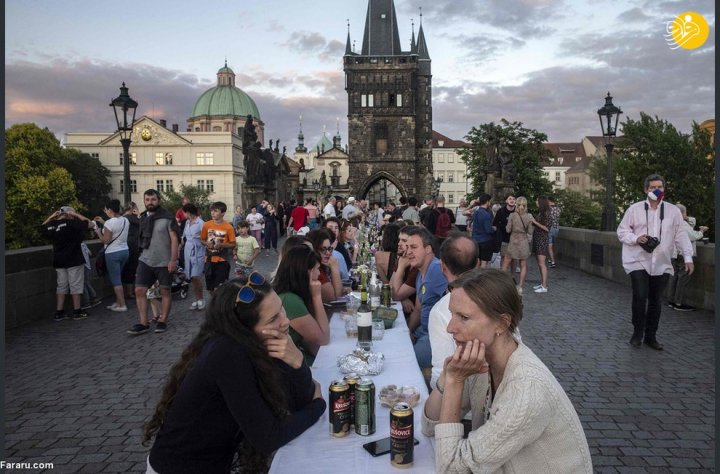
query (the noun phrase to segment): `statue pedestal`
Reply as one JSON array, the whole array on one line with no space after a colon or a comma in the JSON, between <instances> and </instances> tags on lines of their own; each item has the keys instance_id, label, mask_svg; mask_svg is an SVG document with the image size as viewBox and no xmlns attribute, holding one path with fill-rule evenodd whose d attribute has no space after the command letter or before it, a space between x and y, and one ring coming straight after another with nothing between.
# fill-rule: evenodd
<instances>
[{"instance_id":1,"label":"statue pedestal","mask_svg":"<svg viewBox=\"0 0 720 474\"><path fill-rule=\"evenodd\" d=\"M507 194L515 191L514 183L505 181L501 178L497 178L494 173L489 173L485 183L485 192L491 195L493 203L503 203Z\"/></svg>"}]
</instances>

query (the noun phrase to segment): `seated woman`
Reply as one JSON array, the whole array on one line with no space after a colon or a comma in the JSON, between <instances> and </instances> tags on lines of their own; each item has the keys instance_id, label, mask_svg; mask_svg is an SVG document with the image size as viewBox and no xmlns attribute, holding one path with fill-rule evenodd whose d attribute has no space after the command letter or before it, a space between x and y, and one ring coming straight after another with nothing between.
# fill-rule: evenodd
<instances>
[{"instance_id":1,"label":"seated woman","mask_svg":"<svg viewBox=\"0 0 720 474\"><path fill-rule=\"evenodd\" d=\"M326 404L322 397L320 385L314 381L302 355L289 336L289 323L279 297L259 273L229 281L218 288L208 307L205 320L198 333L171 370L154 414L145 427L144 443L156 436L148 460L147 473L226 473L230 471L234 454L240 445L242 454L240 460L249 473L267 471L271 454L313 425L325 410Z\"/></svg>"},{"instance_id":2,"label":"seated woman","mask_svg":"<svg viewBox=\"0 0 720 474\"><path fill-rule=\"evenodd\" d=\"M476 269L465 274L450 284L452 291L449 305L452 317L447 329L454 339L457 347L455 354L446 360L435 391L431 393L425 404L422 420L422 433L436 438L436 471L446 473L495 472L592 473L592 464L587 441L576 411L563 389L550 371L530 349L511 336L522 318L522 302L510 274L497 269ZM462 416L472 410L472 430L467 439L463 439Z\"/></svg>"},{"instance_id":3,"label":"seated woman","mask_svg":"<svg viewBox=\"0 0 720 474\"><path fill-rule=\"evenodd\" d=\"M379 250L375 253L375 258L378 275L384 284L388 284L392 275L396 268L397 264L397 252L399 239L400 225L393 223L387 223L383 228L382 237Z\"/></svg>"},{"instance_id":4,"label":"seated woman","mask_svg":"<svg viewBox=\"0 0 720 474\"><path fill-rule=\"evenodd\" d=\"M273 283L273 287L280 297L290 322L290 334L296 346L300 347L305 354L305 359L310 366L320 346L327 345L330 339L330 333L328 317L322 300L320 276L320 258L314 250L305 244L289 249L287 253L281 260Z\"/></svg>"},{"instance_id":5,"label":"seated woman","mask_svg":"<svg viewBox=\"0 0 720 474\"><path fill-rule=\"evenodd\" d=\"M346 261L350 269L355 262L359 250L359 246L356 237L357 225L359 225L357 220L343 220L341 224L338 237L339 245L344 246L350 259Z\"/></svg>"},{"instance_id":6,"label":"seated woman","mask_svg":"<svg viewBox=\"0 0 720 474\"><path fill-rule=\"evenodd\" d=\"M343 287L340 275L338 259L331 254L333 250L332 243L334 236L331 232L326 229L316 229L309 232L306 236L313 245L314 250L318 253L321 258L320 274L319 279L321 283L321 291L323 302L326 303L336 300L343 295Z\"/></svg>"}]
</instances>

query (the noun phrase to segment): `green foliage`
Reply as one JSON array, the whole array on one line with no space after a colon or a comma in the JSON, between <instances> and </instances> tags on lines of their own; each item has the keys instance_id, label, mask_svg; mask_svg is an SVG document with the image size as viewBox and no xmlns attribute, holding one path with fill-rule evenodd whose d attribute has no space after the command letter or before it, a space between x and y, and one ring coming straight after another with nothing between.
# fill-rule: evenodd
<instances>
[{"instance_id":1,"label":"green foliage","mask_svg":"<svg viewBox=\"0 0 720 474\"><path fill-rule=\"evenodd\" d=\"M618 220L630 204L644 199L645 195L643 187L645 177L653 173L658 173L666 179L666 199L670 202L684 204L688 210L688 215L696 217L698 225L707 225L710 229L709 237L714 241L715 165L715 155L708 132L699 128L698 123L693 123L692 134L681 133L670 123L657 117L653 118L641 112L639 121L629 119L623 124L622 137L617 139L613 155L613 170L615 187L613 201L618 209ZM605 183L606 167L606 160L595 160L591 166L591 177L601 183Z\"/></svg>"},{"instance_id":2,"label":"green foliage","mask_svg":"<svg viewBox=\"0 0 720 474\"><path fill-rule=\"evenodd\" d=\"M58 140L47 128L42 129L33 124L16 124L6 130L5 157L6 213L5 217L6 241L6 248L15 249L30 246L48 244L46 240L39 234L38 227L49 215L64 205L70 205L79 211L83 211L83 204L77 199L74 178L67 170L60 167L63 155L63 151Z\"/></svg>"},{"instance_id":3,"label":"green foliage","mask_svg":"<svg viewBox=\"0 0 720 474\"><path fill-rule=\"evenodd\" d=\"M9 189L6 198L6 248L15 249L37 245L43 245L48 243L39 232L38 227L48 216L64 205L71 205L78 211L81 207L75 196L75 187L72 176L67 170L60 168L53 168L44 176L31 174L14 177L14 183L13 190Z\"/></svg>"},{"instance_id":4,"label":"green foliage","mask_svg":"<svg viewBox=\"0 0 720 474\"><path fill-rule=\"evenodd\" d=\"M77 192L77 198L87 209L87 215L91 217L101 215L103 208L107 202L112 188L110 181L110 171L102 165L99 159L75 149L63 149L60 165L70 172L74 180Z\"/></svg>"},{"instance_id":5,"label":"green foliage","mask_svg":"<svg viewBox=\"0 0 720 474\"><path fill-rule=\"evenodd\" d=\"M191 203L197 206L200 213L205 221L210 218L209 210L211 202L209 198L211 192L198 188L197 186L181 184L177 191L172 191L162 192L162 206L167 209L174 212L181 207L183 197L188 197ZM226 203L229 207L228 211L232 213L232 203Z\"/></svg>"},{"instance_id":6,"label":"green foliage","mask_svg":"<svg viewBox=\"0 0 720 474\"><path fill-rule=\"evenodd\" d=\"M467 176L472 180L473 186L470 196L475 197L485 190L485 184L493 167L493 157L500 153L507 153L511 157L511 161L517 173L514 188L517 194L526 196L531 200L540 195L548 195L552 190L552 185L544 176L540 162L551 153L542 144L548 139L545 134L532 129L523 128L520 122L509 122L505 119L501 119L500 125L492 122L472 128L465 138L470 143L467 147L458 151L467 166Z\"/></svg>"},{"instance_id":7,"label":"green foliage","mask_svg":"<svg viewBox=\"0 0 720 474\"><path fill-rule=\"evenodd\" d=\"M556 204L561 210L560 222L562 226L590 229L600 229L602 208L599 204L588 197L580 193L565 189L566 190L559 190L555 192Z\"/></svg>"}]
</instances>

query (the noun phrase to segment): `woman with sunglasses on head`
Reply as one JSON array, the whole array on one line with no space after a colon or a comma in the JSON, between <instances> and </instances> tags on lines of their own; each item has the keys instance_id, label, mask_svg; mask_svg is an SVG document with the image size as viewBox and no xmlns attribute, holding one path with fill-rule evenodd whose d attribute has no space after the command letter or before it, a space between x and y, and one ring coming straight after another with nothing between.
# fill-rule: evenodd
<instances>
[{"instance_id":1,"label":"woman with sunglasses on head","mask_svg":"<svg viewBox=\"0 0 720 474\"><path fill-rule=\"evenodd\" d=\"M314 250L319 254L321 261L320 272L321 290L323 302L328 303L337 299L343 295L343 290L339 267L338 259L332 255L333 249L332 244L334 240L334 236L328 229L316 229L311 231L306 235L308 239L313 245Z\"/></svg>"},{"instance_id":2,"label":"woman with sunglasses on head","mask_svg":"<svg viewBox=\"0 0 720 474\"><path fill-rule=\"evenodd\" d=\"M422 432L427 436L434 436L436 443L435 456L437 473L493 472L534 473L592 473L592 461L582 425L570 399L547 366L514 335L522 317L522 301L510 273L497 269L476 269L465 273L450 284L451 294L449 305L452 317L447 327L455 342L456 352L446 359L435 390L427 397L422 416ZM468 412L472 412L472 430L465 439L462 418Z\"/></svg>"},{"instance_id":3,"label":"woman with sunglasses on head","mask_svg":"<svg viewBox=\"0 0 720 474\"><path fill-rule=\"evenodd\" d=\"M183 352L181 358L172 368L153 416L145 426L144 443L156 436L148 460L147 473L226 473L230 471L235 452L239 450L239 459L245 472L266 472L273 452L289 442L314 424L326 408L319 384L313 380L310 370L288 333L290 325L279 297L260 273L254 273L249 276L232 280L220 286L214 294L199 332Z\"/></svg>"},{"instance_id":4,"label":"woman with sunglasses on head","mask_svg":"<svg viewBox=\"0 0 720 474\"><path fill-rule=\"evenodd\" d=\"M273 281L273 287L280 297L290 322L290 334L295 344L304 351L306 362L311 365L320 346L327 345L330 339L329 319L325 310L322 298L321 283L319 279L321 259L312 247L304 245L291 248L282 258Z\"/></svg>"}]
</instances>

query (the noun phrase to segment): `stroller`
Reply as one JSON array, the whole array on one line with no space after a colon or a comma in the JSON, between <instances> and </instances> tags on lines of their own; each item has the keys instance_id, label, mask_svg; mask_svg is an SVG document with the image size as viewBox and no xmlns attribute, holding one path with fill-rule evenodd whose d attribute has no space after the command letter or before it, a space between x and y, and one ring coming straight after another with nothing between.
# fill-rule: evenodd
<instances>
[{"instance_id":1,"label":"stroller","mask_svg":"<svg viewBox=\"0 0 720 474\"><path fill-rule=\"evenodd\" d=\"M178 267L177 271L173 275L173 280L171 286L171 295L178 294L182 300L187 297L189 290L190 283L182 267Z\"/></svg>"}]
</instances>

